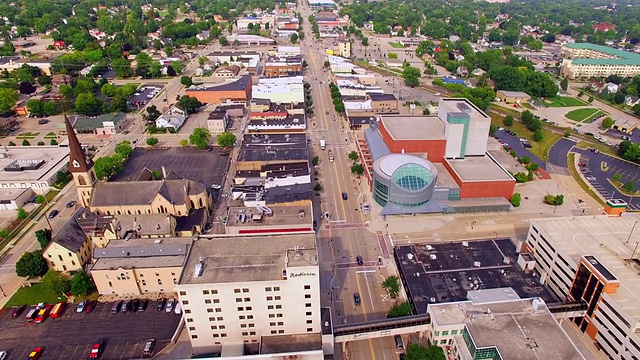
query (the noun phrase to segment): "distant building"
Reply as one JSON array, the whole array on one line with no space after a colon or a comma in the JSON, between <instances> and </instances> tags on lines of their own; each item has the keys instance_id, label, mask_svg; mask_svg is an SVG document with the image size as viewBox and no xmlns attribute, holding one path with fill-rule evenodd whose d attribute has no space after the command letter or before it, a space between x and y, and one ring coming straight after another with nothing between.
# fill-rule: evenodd
<instances>
[{"instance_id":1,"label":"distant building","mask_svg":"<svg viewBox=\"0 0 640 360\"><path fill-rule=\"evenodd\" d=\"M347 58L351 58L351 43L349 38L343 37L339 37L334 44L334 53L342 57Z\"/></svg>"},{"instance_id":2,"label":"distant building","mask_svg":"<svg viewBox=\"0 0 640 360\"><path fill-rule=\"evenodd\" d=\"M187 117L186 112L177 106L173 106L166 112L156 119L155 126L159 128L172 128L177 131L184 123Z\"/></svg>"},{"instance_id":3,"label":"distant building","mask_svg":"<svg viewBox=\"0 0 640 360\"><path fill-rule=\"evenodd\" d=\"M496 93L496 97L501 101L509 104L514 103L520 104L521 103L528 103L531 98L527 93L518 91L512 91L500 90Z\"/></svg>"},{"instance_id":4,"label":"distant building","mask_svg":"<svg viewBox=\"0 0 640 360\"><path fill-rule=\"evenodd\" d=\"M275 58L267 60L264 66L264 76L268 78L272 78L292 76L297 76L302 74L303 67L302 66L302 57L288 57L279 59Z\"/></svg>"},{"instance_id":5,"label":"distant building","mask_svg":"<svg viewBox=\"0 0 640 360\"><path fill-rule=\"evenodd\" d=\"M88 117L77 115L75 116L73 124L74 131L77 133L103 135L112 135L123 132L131 122L134 117L128 117L125 113L119 112L117 113L107 114L103 114L96 117Z\"/></svg>"},{"instance_id":6,"label":"distant building","mask_svg":"<svg viewBox=\"0 0 640 360\"><path fill-rule=\"evenodd\" d=\"M218 112L216 108L216 111L212 111L209 115L207 119L207 128L211 134L219 134L225 132L230 120L227 112L222 109Z\"/></svg>"},{"instance_id":7,"label":"distant building","mask_svg":"<svg viewBox=\"0 0 640 360\"><path fill-rule=\"evenodd\" d=\"M0 190L17 189L31 189L37 194L43 195L53 188L53 186L57 181L57 173L61 171L66 172L68 168L69 154L69 149L65 147L51 146L40 146L38 147L6 147L4 151L0 152L0 167L3 171L0 172Z\"/></svg>"},{"instance_id":8,"label":"distant building","mask_svg":"<svg viewBox=\"0 0 640 360\"><path fill-rule=\"evenodd\" d=\"M271 102L277 104L289 103L294 104L304 103L305 99L304 100L303 76L295 76L293 77L271 78L265 78L259 79L258 83L253 86L252 93L252 98L267 99Z\"/></svg>"},{"instance_id":9,"label":"distant building","mask_svg":"<svg viewBox=\"0 0 640 360\"><path fill-rule=\"evenodd\" d=\"M224 78L232 78L236 77L239 73L240 71L240 67L236 65L229 65L231 66L217 68L213 73L214 78L215 77Z\"/></svg>"},{"instance_id":10,"label":"distant building","mask_svg":"<svg viewBox=\"0 0 640 360\"><path fill-rule=\"evenodd\" d=\"M60 87L60 85L67 85L71 84L71 76L70 76L66 74L56 74L52 76L51 82L52 86L56 87Z\"/></svg>"},{"instance_id":11,"label":"distant building","mask_svg":"<svg viewBox=\"0 0 640 360\"><path fill-rule=\"evenodd\" d=\"M568 77L572 79L579 78L606 77L610 75L617 75L623 77L631 77L640 74L640 54L616 49L605 46L586 43L575 43L573 44L565 44L562 48L562 54L564 58L562 63L561 72L562 76Z\"/></svg>"},{"instance_id":12,"label":"distant building","mask_svg":"<svg viewBox=\"0 0 640 360\"><path fill-rule=\"evenodd\" d=\"M186 90L185 94L189 96L195 97L200 101L207 104L217 104L226 103L245 104L251 99L252 79L251 75L244 75L236 80L227 82L223 84L215 86L197 86L193 85Z\"/></svg>"}]
</instances>

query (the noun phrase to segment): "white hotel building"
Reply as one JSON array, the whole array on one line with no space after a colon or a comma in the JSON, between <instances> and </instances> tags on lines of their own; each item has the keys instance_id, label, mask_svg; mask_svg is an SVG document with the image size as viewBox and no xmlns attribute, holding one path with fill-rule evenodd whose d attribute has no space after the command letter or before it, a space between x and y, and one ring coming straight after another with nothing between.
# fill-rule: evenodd
<instances>
[{"instance_id":1,"label":"white hotel building","mask_svg":"<svg viewBox=\"0 0 640 360\"><path fill-rule=\"evenodd\" d=\"M291 351L322 360L322 346L320 316L320 276L314 234L300 234L297 235L201 238L194 241L190 255L176 290L184 312L185 325L188 330L194 355L215 353L224 356L237 356ZM276 344L286 344L283 349Z\"/></svg>"},{"instance_id":2,"label":"white hotel building","mask_svg":"<svg viewBox=\"0 0 640 360\"><path fill-rule=\"evenodd\" d=\"M562 54L564 58L561 67L561 75L572 79L579 78L606 77L610 75L617 75L623 77L631 77L640 74L640 54L634 53L605 46L587 43L575 43L573 44L567 44L562 47Z\"/></svg>"},{"instance_id":3,"label":"white hotel building","mask_svg":"<svg viewBox=\"0 0 640 360\"><path fill-rule=\"evenodd\" d=\"M587 303L586 316L571 319L582 331L588 335L610 359L640 359L640 254L638 247L640 240L640 217L635 216L610 217L606 216L588 216L530 220L531 224L523 250L533 255L534 269L540 276L540 281L546 285L563 301Z\"/></svg>"}]
</instances>

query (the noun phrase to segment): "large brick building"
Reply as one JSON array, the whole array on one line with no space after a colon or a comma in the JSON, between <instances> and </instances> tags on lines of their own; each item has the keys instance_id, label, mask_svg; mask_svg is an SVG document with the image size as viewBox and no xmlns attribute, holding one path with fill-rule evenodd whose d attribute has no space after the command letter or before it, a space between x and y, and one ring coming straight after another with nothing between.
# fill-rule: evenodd
<instances>
[{"instance_id":1,"label":"large brick building","mask_svg":"<svg viewBox=\"0 0 640 360\"><path fill-rule=\"evenodd\" d=\"M186 90L185 95L195 97L200 101L207 104L234 103L246 103L251 99L252 85L252 77L249 75L244 75L234 81L225 83L217 86L193 86Z\"/></svg>"}]
</instances>

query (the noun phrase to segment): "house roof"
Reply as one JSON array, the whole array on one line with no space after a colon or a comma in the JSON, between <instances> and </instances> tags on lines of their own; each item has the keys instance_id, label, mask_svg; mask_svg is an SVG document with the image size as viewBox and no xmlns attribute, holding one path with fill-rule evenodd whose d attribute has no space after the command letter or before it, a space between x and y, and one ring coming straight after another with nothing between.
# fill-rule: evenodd
<instances>
[{"instance_id":1,"label":"house roof","mask_svg":"<svg viewBox=\"0 0 640 360\"><path fill-rule=\"evenodd\" d=\"M176 205L180 205L184 204L188 195L192 195L199 194L206 191L204 185L188 180L163 180L141 181L98 182L95 187L91 199L91 207L111 206L149 205L159 195L163 196L168 201Z\"/></svg>"},{"instance_id":2,"label":"house roof","mask_svg":"<svg viewBox=\"0 0 640 360\"><path fill-rule=\"evenodd\" d=\"M87 235L78 222L77 218L82 217L85 215L90 216L95 216L87 209L83 207L78 209L74 214L52 237L52 241L75 253L80 249L87 240Z\"/></svg>"}]
</instances>

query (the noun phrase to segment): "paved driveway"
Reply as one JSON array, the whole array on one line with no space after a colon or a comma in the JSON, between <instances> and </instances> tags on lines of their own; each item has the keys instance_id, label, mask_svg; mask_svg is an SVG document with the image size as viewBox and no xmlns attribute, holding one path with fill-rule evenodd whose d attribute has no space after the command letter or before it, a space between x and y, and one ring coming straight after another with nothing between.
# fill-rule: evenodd
<instances>
[{"instance_id":1,"label":"paved driveway","mask_svg":"<svg viewBox=\"0 0 640 360\"><path fill-rule=\"evenodd\" d=\"M136 359L141 357L145 342L150 338L157 338L154 353L160 351L168 344L180 321L180 315L155 310L153 301L145 312L111 314L111 303L99 303L94 311L89 314L75 312L75 306L68 307L58 319L47 318L42 324L29 324L23 316L13 320L7 308L0 315L0 347L9 353L9 359L26 359L31 351L36 347L44 347L42 359L74 360L87 359L92 345L100 339L105 339L106 345L102 359Z\"/></svg>"},{"instance_id":2,"label":"paved driveway","mask_svg":"<svg viewBox=\"0 0 640 360\"><path fill-rule=\"evenodd\" d=\"M567 156L569 152L577 143L573 140L565 138L561 138L552 146L549 152L549 161L552 165L559 166L567 168L568 166L567 160Z\"/></svg>"},{"instance_id":3,"label":"paved driveway","mask_svg":"<svg viewBox=\"0 0 640 360\"><path fill-rule=\"evenodd\" d=\"M495 134L500 142L504 142L508 144L512 147L516 154L520 158L528 155L532 162L538 163L539 167L546 170L546 162L530 152L529 150L525 148L519 140L517 136L512 136L501 130L498 130Z\"/></svg>"}]
</instances>

